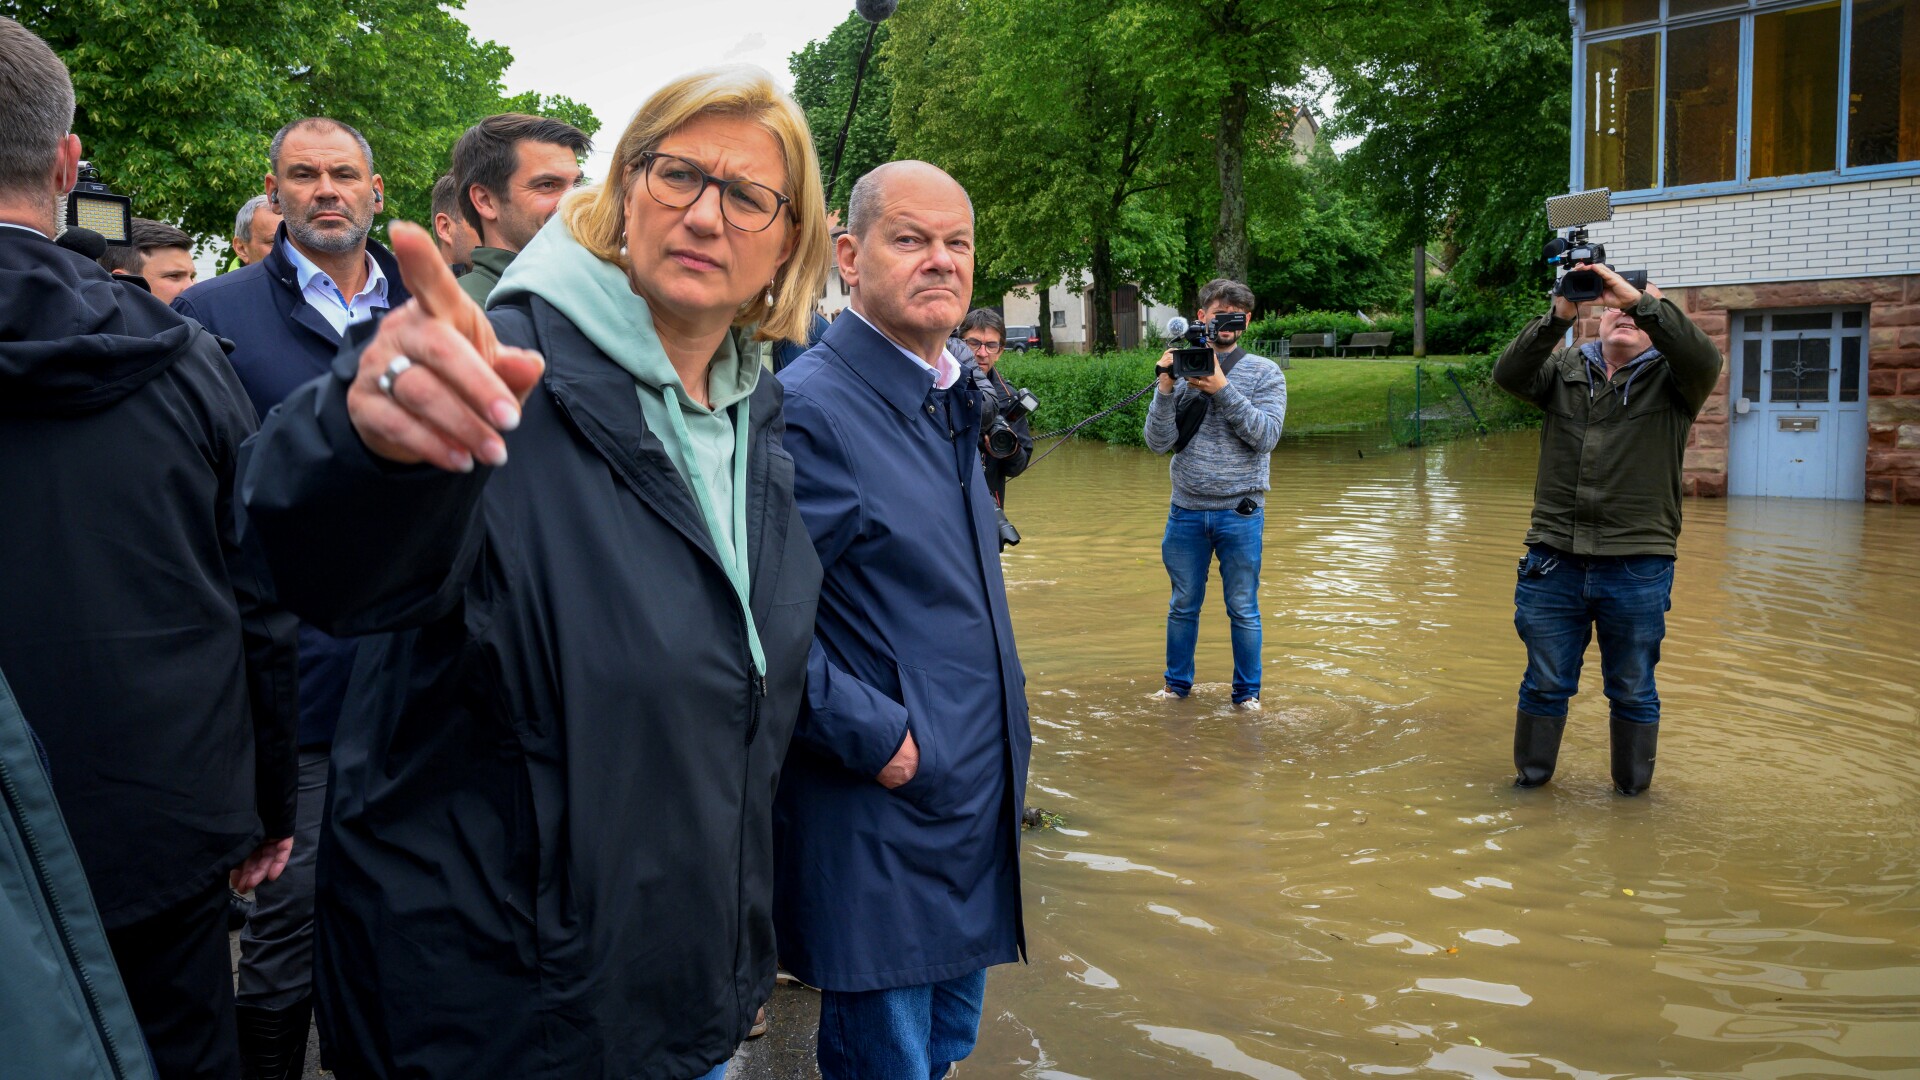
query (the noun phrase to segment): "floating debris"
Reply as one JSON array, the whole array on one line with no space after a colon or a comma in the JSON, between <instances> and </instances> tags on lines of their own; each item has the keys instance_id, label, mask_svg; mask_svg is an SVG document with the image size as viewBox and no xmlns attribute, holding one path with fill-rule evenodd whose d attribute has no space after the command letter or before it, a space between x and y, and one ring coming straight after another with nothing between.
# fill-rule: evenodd
<instances>
[{"instance_id":1,"label":"floating debris","mask_svg":"<svg viewBox=\"0 0 1920 1080\"><path fill-rule=\"evenodd\" d=\"M1063 815L1037 807L1030 807L1025 808L1022 818L1022 827L1037 829L1045 829L1054 828L1065 823L1067 818Z\"/></svg>"}]
</instances>

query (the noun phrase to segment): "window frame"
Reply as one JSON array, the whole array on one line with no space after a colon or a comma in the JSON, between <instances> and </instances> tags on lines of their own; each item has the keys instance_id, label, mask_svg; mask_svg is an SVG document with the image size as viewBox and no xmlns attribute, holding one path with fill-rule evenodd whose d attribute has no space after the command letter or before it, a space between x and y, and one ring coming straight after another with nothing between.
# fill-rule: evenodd
<instances>
[{"instance_id":1,"label":"window frame","mask_svg":"<svg viewBox=\"0 0 1920 1080\"><path fill-rule=\"evenodd\" d=\"M1751 177L1754 23L1757 16L1816 5L1819 0L1744 0L1710 11L1669 17L1671 0L1660 0L1658 19L1586 32L1587 0L1575 0L1572 45L1573 137L1571 141L1571 191L1586 188L1587 45L1650 34L1657 34L1659 56L1654 155L1655 187L1612 192L1615 205L1818 186L1920 175L1920 161L1895 162L1881 165L1853 166L1846 164L1849 136L1848 104L1851 85L1852 40L1855 0L1838 0L1840 25L1836 96L1835 160L1840 166L1828 171L1759 178ZM1667 77L1671 61L1669 32L1728 20L1737 21L1739 46L1734 179L1689 185L1666 186Z\"/></svg>"}]
</instances>

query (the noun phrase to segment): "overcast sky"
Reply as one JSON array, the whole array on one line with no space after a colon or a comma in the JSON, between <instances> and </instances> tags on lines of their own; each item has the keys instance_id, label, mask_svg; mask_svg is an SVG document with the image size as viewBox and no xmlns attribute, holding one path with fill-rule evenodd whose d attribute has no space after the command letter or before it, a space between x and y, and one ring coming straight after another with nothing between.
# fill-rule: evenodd
<instances>
[{"instance_id":1,"label":"overcast sky","mask_svg":"<svg viewBox=\"0 0 1920 1080\"><path fill-rule=\"evenodd\" d=\"M478 40L491 40L510 48L515 60L503 76L508 91L566 95L590 107L603 123L586 170L594 178L605 177L611 150L630 117L649 94L677 75L724 63L751 63L765 68L783 89L792 89L787 58L811 40L822 37L854 10L849 0L531 0L469 0L462 15Z\"/></svg>"}]
</instances>

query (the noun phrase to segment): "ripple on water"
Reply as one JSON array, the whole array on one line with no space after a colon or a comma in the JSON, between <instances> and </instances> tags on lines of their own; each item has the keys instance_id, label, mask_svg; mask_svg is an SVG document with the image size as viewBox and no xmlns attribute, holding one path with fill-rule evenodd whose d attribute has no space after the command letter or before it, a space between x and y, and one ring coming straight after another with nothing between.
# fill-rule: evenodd
<instances>
[{"instance_id":1,"label":"ripple on water","mask_svg":"<svg viewBox=\"0 0 1920 1080\"><path fill-rule=\"evenodd\" d=\"M1321 901L1347 899L1356 895L1357 891L1353 886L1330 884L1305 884L1292 886L1279 890L1281 895L1298 900Z\"/></svg>"},{"instance_id":2,"label":"ripple on water","mask_svg":"<svg viewBox=\"0 0 1920 1080\"><path fill-rule=\"evenodd\" d=\"M1215 1069L1254 1078L1254 1080L1306 1080L1298 1072L1252 1057L1243 1051L1229 1038L1213 1033L1183 1028L1136 1024L1136 1028L1156 1042L1183 1050L1201 1058Z\"/></svg>"},{"instance_id":3,"label":"ripple on water","mask_svg":"<svg viewBox=\"0 0 1920 1080\"><path fill-rule=\"evenodd\" d=\"M1470 978L1423 978L1416 980L1414 988L1416 990L1502 1005L1525 1006L1532 1003L1533 998L1517 986L1510 984L1489 982Z\"/></svg>"}]
</instances>

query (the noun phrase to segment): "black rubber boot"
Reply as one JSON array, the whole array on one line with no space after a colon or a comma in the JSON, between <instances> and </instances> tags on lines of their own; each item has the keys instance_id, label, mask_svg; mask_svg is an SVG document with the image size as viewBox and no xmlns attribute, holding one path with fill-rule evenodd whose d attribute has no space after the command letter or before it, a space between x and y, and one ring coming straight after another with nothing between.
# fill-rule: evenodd
<instances>
[{"instance_id":1,"label":"black rubber boot","mask_svg":"<svg viewBox=\"0 0 1920 1080\"><path fill-rule=\"evenodd\" d=\"M1525 788L1537 787L1548 782L1553 775L1566 721L1565 716L1548 718L1517 711L1514 738L1514 756L1517 773L1514 785Z\"/></svg>"},{"instance_id":2,"label":"black rubber boot","mask_svg":"<svg viewBox=\"0 0 1920 1080\"><path fill-rule=\"evenodd\" d=\"M1645 791L1650 785L1655 763L1658 728L1658 723L1635 723L1613 717L1610 725L1612 777L1616 788L1622 795L1633 796Z\"/></svg>"},{"instance_id":3,"label":"black rubber boot","mask_svg":"<svg viewBox=\"0 0 1920 1080\"><path fill-rule=\"evenodd\" d=\"M312 1001L310 997L286 1008L272 1009L242 1004L236 1005L243 1080L298 1080L303 1075L312 1013Z\"/></svg>"}]
</instances>

